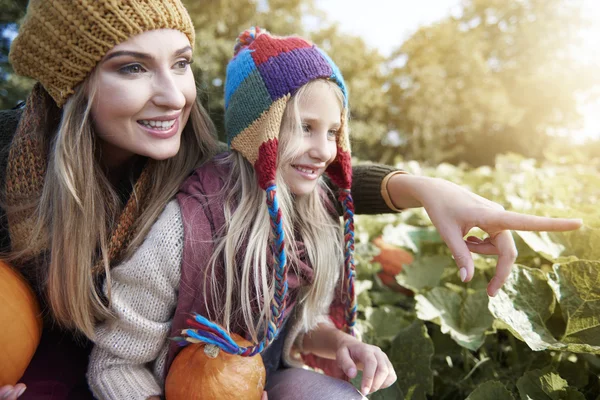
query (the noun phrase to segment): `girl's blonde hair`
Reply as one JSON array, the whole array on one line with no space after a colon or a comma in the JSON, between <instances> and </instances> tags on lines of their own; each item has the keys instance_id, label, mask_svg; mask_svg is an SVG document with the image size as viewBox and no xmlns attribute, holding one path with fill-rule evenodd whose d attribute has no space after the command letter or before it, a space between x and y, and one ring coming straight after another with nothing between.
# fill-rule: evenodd
<instances>
[{"instance_id":1,"label":"girl's blonde hair","mask_svg":"<svg viewBox=\"0 0 600 400\"><path fill-rule=\"evenodd\" d=\"M46 249L48 268L45 282L47 298L55 320L65 327L74 328L93 339L95 321L111 316L109 309L111 281L108 242L123 205L118 193L108 179L100 161L101 157L98 141L93 129L90 112L96 90L96 80L94 71L75 91L65 104L59 126L55 131L45 133L51 140L47 145L49 156L48 165L41 197L34 203L7 212L29 212L37 217L33 236L25 249L14 249L11 259L24 260L38 253L39 247ZM161 161L147 159L145 168L149 169L151 180L142 213L134 224L135 234L124 252L126 258L139 246L168 201L175 195L184 179L205 160L214 154L217 148L213 123L197 99L182 134L180 150L174 157ZM103 266L108 292L108 299L103 299L98 290L101 283L92 268L100 260ZM141 196L133 191L130 196Z\"/></svg>"},{"instance_id":2,"label":"girl's blonde hair","mask_svg":"<svg viewBox=\"0 0 600 400\"><path fill-rule=\"evenodd\" d=\"M265 191L259 187L253 166L239 153L234 151L222 161L232 166L229 177L224 187L226 201L224 205L225 221L222 238L216 244L216 249L207 269L208 279L204 279L204 294L211 297L214 304L224 304L218 315L209 315L208 318L218 322L228 330L238 327L248 332L256 343L264 336L271 314L270 305L274 295L273 274L268 246L270 237L272 233L268 209L265 202ZM343 270L343 234L338 220L332 217L333 205L327 203L326 196L332 197L322 179L315 190L308 195L295 197L285 183L281 169L299 156L299 144L302 139L302 126L299 111L299 103L319 83L325 82L334 92L341 108L345 105L342 92L336 84L326 80L315 80L301 87L287 103L280 130L276 180L278 199L284 222L285 248L290 268L295 268L298 264L296 240L303 242L307 259L313 270L313 284L299 292L298 305L302 305L300 319L307 330L315 326L319 316L326 314L337 282ZM219 281L219 264L224 263L225 282Z\"/></svg>"}]
</instances>

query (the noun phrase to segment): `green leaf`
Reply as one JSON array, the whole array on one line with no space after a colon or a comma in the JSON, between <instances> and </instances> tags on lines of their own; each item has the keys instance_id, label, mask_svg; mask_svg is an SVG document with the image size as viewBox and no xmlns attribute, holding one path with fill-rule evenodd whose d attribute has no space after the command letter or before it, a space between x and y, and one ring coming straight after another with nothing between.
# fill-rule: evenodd
<instances>
[{"instance_id":1,"label":"green leaf","mask_svg":"<svg viewBox=\"0 0 600 400\"><path fill-rule=\"evenodd\" d=\"M406 303L407 299L406 295L396 292L392 291L388 288L384 288L380 291L370 291L369 294L371 297L373 305L379 306L382 305L390 305L401 304Z\"/></svg>"},{"instance_id":2,"label":"green leaf","mask_svg":"<svg viewBox=\"0 0 600 400\"><path fill-rule=\"evenodd\" d=\"M585 396L580 392L577 390L573 388L568 387L566 390L565 396L560 398L562 399L567 400L586 400Z\"/></svg>"},{"instance_id":3,"label":"green leaf","mask_svg":"<svg viewBox=\"0 0 600 400\"><path fill-rule=\"evenodd\" d=\"M372 306L372 302L368 292L364 292L357 296L358 310L359 311L363 312L368 308Z\"/></svg>"},{"instance_id":4,"label":"green leaf","mask_svg":"<svg viewBox=\"0 0 600 400\"><path fill-rule=\"evenodd\" d=\"M368 307L372 305L371 299L368 292L372 287L374 281L366 280L358 280L355 285L358 305L358 311L364 311Z\"/></svg>"},{"instance_id":5,"label":"green leaf","mask_svg":"<svg viewBox=\"0 0 600 400\"><path fill-rule=\"evenodd\" d=\"M482 290L486 290L490 279L494 276L497 261L495 259L487 257L482 257L476 254L472 254L475 268L471 281L465 283L461 281L455 261L449 257L450 263L443 272L439 286L444 286L449 283L453 284L465 289Z\"/></svg>"},{"instance_id":6,"label":"green leaf","mask_svg":"<svg viewBox=\"0 0 600 400\"><path fill-rule=\"evenodd\" d=\"M565 357L562 357L561 361L557 367L557 371L568 383L572 387L582 388L589 384L590 368L588 362L580 355L564 353Z\"/></svg>"},{"instance_id":7,"label":"green leaf","mask_svg":"<svg viewBox=\"0 0 600 400\"><path fill-rule=\"evenodd\" d=\"M565 246L561 244L553 242L548 232L541 232L515 231L531 249L548 260L553 261L557 260L565 250Z\"/></svg>"},{"instance_id":8,"label":"green leaf","mask_svg":"<svg viewBox=\"0 0 600 400\"><path fill-rule=\"evenodd\" d=\"M568 255L573 255L580 259L589 260L600 260L600 228L591 227L586 225L576 231L566 232L555 232L549 233L549 237L555 242L565 246L568 251Z\"/></svg>"},{"instance_id":9,"label":"green leaf","mask_svg":"<svg viewBox=\"0 0 600 400\"><path fill-rule=\"evenodd\" d=\"M443 333L450 333L451 337L460 345L468 349L475 351L482 345L485 339L485 332L492 327L494 319L488 309L488 297L485 290L457 292L446 287L437 287L428 292L415 296L417 316L421 319L430 321L439 322Z\"/></svg>"},{"instance_id":10,"label":"green leaf","mask_svg":"<svg viewBox=\"0 0 600 400\"><path fill-rule=\"evenodd\" d=\"M549 283L561 307L562 313L566 323L566 330L561 341L568 345L568 350L576 352L589 352L600 354L600 261L586 261L580 260L563 264L555 264L553 273L549 273Z\"/></svg>"},{"instance_id":11,"label":"green leaf","mask_svg":"<svg viewBox=\"0 0 600 400\"><path fill-rule=\"evenodd\" d=\"M405 398L404 394L398 384L399 383L395 383L387 388L379 390L376 392L368 396L369 399L374 400L404 400Z\"/></svg>"},{"instance_id":12,"label":"green leaf","mask_svg":"<svg viewBox=\"0 0 600 400\"><path fill-rule=\"evenodd\" d=\"M493 315L503 323L519 338L527 343L532 350L543 350L554 346L557 342L545 323L553 313L555 306L555 300L552 290L548 284L545 274L541 270L529 268L515 264L508 279L495 297L491 297L489 301L489 309Z\"/></svg>"},{"instance_id":13,"label":"green leaf","mask_svg":"<svg viewBox=\"0 0 600 400\"><path fill-rule=\"evenodd\" d=\"M390 353L390 359L395 369L398 378L397 382L405 396L410 396L410 400L426 400L426 394L433 395L433 373L431 369L431 359L434 351L432 342L422 321L417 320L408 327L400 331L393 341Z\"/></svg>"},{"instance_id":14,"label":"green leaf","mask_svg":"<svg viewBox=\"0 0 600 400\"><path fill-rule=\"evenodd\" d=\"M396 226L389 225L383 229L383 239L386 243L411 250L412 252L416 254L420 252L422 246L427 243L444 243L436 229L432 227L422 228L404 224L400 224Z\"/></svg>"},{"instance_id":15,"label":"green leaf","mask_svg":"<svg viewBox=\"0 0 600 400\"><path fill-rule=\"evenodd\" d=\"M520 266L514 267L508 280L496 296L490 300L490 310L494 316L503 322L518 338L525 341L534 350L543 350L547 349L585 353L600 354L600 281L600 262L592 261L574 261L569 263L553 265L554 271L547 276L543 271ZM558 301L566 327L562 338L557 338L552 334L555 323L550 319L556 306Z\"/></svg>"},{"instance_id":16,"label":"green leaf","mask_svg":"<svg viewBox=\"0 0 600 400\"><path fill-rule=\"evenodd\" d=\"M355 246L355 265L356 269L357 279L366 279L370 277L375 273L381 269L380 263L370 261L381 251L377 247L372 244L367 242L368 243L357 243Z\"/></svg>"},{"instance_id":17,"label":"green leaf","mask_svg":"<svg viewBox=\"0 0 600 400\"><path fill-rule=\"evenodd\" d=\"M468 396L466 400L514 400L514 396L512 394L501 382L497 381L487 381L479 386Z\"/></svg>"},{"instance_id":18,"label":"green leaf","mask_svg":"<svg viewBox=\"0 0 600 400\"><path fill-rule=\"evenodd\" d=\"M375 400L405 400L404 394L398 384L398 382L396 382L387 388L378 390L374 393L367 395L368 399ZM360 391L362 380L362 371L359 371L356 377L350 380L354 387Z\"/></svg>"},{"instance_id":19,"label":"green leaf","mask_svg":"<svg viewBox=\"0 0 600 400\"><path fill-rule=\"evenodd\" d=\"M438 285L446 267L452 265L453 261L451 258L444 256L425 256L415 260L412 264L404 266L403 270L396 277L396 281L401 285L416 292L420 291L424 289L432 288Z\"/></svg>"},{"instance_id":20,"label":"green leaf","mask_svg":"<svg viewBox=\"0 0 600 400\"><path fill-rule=\"evenodd\" d=\"M556 373L547 368L543 370L535 370L525 373L517 382L517 387L522 400L576 400L585 400L584 396L576 390L568 387L567 381L562 378Z\"/></svg>"},{"instance_id":21,"label":"green leaf","mask_svg":"<svg viewBox=\"0 0 600 400\"><path fill-rule=\"evenodd\" d=\"M391 306L384 306L376 308L368 308L365 313L366 320L370 323L373 328L373 333L378 341L385 340L392 340L397 335L399 331L410 325L414 319L414 315L400 308Z\"/></svg>"}]
</instances>

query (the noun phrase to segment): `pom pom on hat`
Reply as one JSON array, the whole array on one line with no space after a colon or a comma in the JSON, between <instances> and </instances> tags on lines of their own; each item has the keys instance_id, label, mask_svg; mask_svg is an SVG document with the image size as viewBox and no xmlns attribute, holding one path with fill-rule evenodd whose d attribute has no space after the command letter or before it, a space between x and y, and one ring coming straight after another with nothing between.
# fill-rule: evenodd
<instances>
[{"instance_id":1,"label":"pom pom on hat","mask_svg":"<svg viewBox=\"0 0 600 400\"><path fill-rule=\"evenodd\" d=\"M234 48L234 56L238 54L240 50L250 45L260 33L267 33L269 32L256 26L241 32L236 41Z\"/></svg>"}]
</instances>

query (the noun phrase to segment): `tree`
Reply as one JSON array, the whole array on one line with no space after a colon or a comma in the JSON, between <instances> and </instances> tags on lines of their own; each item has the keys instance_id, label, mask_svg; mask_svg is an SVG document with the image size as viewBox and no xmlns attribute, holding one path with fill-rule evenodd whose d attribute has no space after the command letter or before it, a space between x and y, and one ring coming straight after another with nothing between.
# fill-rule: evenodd
<instances>
[{"instance_id":1,"label":"tree","mask_svg":"<svg viewBox=\"0 0 600 400\"><path fill-rule=\"evenodd\" d=\"M581 120L577 107L576 96L595 83L590 66L582 64L573 54L579 40L577 31L585 22L579 0L524 0L520 1L488 0L469 0L464 2L460 17L449 17L439 23L420 29L396 51L391 61L400 64L392 73L391 97L398 112L394 117L394 125L407 136L406 154L412 158L438 163L442 161L456 162L465 161L475 165L494 163L494 155L511 150L532 157L541 157L550 131L577 127Z\"/></svg>"},{"instance_id":2,"label":"tree","mask_svg":"<svg viewBox=\"0 0 600 400\"><path fill-rule=\"evenodd\" d=\"M27 5L27 0L0 0L0 9L2 9L2 13L0 17L0 110L14 107L19 101L24 100L32 86L31 80L16 75L8 61L8 57L9 49L12 37L16 34L18 27L18 21L24 16Z\"/></svg>"},{"instance_id":3,"label":"tree","mask_svg":"<svg viewBox=\"0 0 600 400\"><path fill-rule=\"evenodd\" d=\"M376 49L370 48L361 38L341 33L336 25L331 25L312 33L311 39L331 57L342 72L348 89L350 110L350 126L353 154L364 160L387 163L394 161L396 149L392 146L386 145L385 139L390 129L388 122L389 117L388 108L389 100L386 90L388 79L387 73L383 68L386 59Z\"/></svg>"}]
</instances>

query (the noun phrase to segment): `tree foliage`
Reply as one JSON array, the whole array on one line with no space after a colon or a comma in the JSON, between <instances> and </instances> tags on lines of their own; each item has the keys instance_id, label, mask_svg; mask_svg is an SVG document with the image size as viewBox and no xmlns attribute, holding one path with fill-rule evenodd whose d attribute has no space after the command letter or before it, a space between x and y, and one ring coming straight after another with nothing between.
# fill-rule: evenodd
<instances>
[{"instance_id":1,"label":"tree foliage","mask_svg":"<svg viewBox=\"0 0 600 400\"><path fill-rule=\"evenodd\" d=\"M464 2L459 16L451 16L433 25L422 27L395 52L392 61L401 64L392 71L391 99L399 112L392 114L394 123L407 137L406 155L410 158L438 163L442 161L456 162L465 161L475 165L492 163L496 154L511 151L533 157L541 157L549 132L580 127L582 118L577 109L576 96L599 82L591 65L586 65L576 56L580 40L579 31L587 22L581 12L582 1L548 0L505 1L501 0L469 0Z\"/></svg>"}]
</instances>

